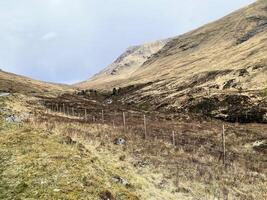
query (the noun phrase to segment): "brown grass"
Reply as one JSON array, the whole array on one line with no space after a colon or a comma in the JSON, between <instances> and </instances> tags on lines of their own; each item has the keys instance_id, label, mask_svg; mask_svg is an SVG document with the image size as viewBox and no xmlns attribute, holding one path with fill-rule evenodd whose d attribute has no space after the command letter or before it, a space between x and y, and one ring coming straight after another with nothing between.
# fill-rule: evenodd
<instances>
[{"instance_id":1,"label":"brown grass","mask_svg":"<svg viewBox=\"0 0 267 200\"><path fill-rule=\"evenodd\" d=\"M266 199L266 170L264 158L266 154L265 150L261 152L253 150L252 145L255 141L266 139L266 125L254 124L233 124L225 123L226 131L226 167L222 165L222 151L221 140L222 122L218 121L199 121L193 118L185 120L183 118L173 117L169 120L170 116L161 114L157 115L151 113L147 113L148 121L148 137L145 141L141 113L126 113L127 131L125 132L122 126L122 117L121 113L117 112L117 116L105 114L105 125L101 124L101 113L97 112L93 113L99 115L98 121L94 123L90 120L84 122L83 117L65 117L54 112L45 116L38 116L40 122L52 123L57 132L64 135L68 135L82 143L89 148L93 147L108 159L114 159L119 167L126 167L125 171L130 172L136 172L142 177L154 184L154 187L150 186L148 190L144 190L141 186L138 190L138 194L154 191L155 187L160 189L155 191L158 194L153 198L149 198L149 196L142 196L143 199L157 199L156 196L164 192L174 195L174 199L184 199L188 198L197 199L229 198L230 199ZM113 140L119 137L125 138L128 141L126 147L118 147L113 144ZM175 130L176 136L176 147L172 146L171 130ZM112 121L115 121L116 129L112 128ZM120 160L121 156L126 156L125 161ZM135 174L130 180L135 180L136 174ZM87 106L89 115L91 114L90 110Z\"/></svg>"}]
</instances>

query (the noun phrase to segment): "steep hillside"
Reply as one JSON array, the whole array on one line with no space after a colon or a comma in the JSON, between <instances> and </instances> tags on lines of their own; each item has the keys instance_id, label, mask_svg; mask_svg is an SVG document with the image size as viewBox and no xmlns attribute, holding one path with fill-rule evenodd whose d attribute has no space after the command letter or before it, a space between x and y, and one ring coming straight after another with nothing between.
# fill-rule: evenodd
<instances>
[{"instance_id":1,"label":"steep hillside","mask_svg":"<svg viewBox=\"0 0 267 200\"><path fill-rule=\"evenodd\" d=\"M239 121L243 122L252 121L262 122L267 120L267 102L266 98L267 78L267 0L258 0L257 2L239 10L215 22L206 25L200 28L170 40L163 48L153 55L140 67L135 71L125 80L117 79L116 87L122 87L124 96L123 101L142 105L151 106L155 109L179 110L183 112L189 111L225 119L229 121ZM109 89L115 86L110 84ZM98 88L98 84L93 86Z\"/></svg>"},{"instance_id":2,"label":"steep hillside","mask_svg":"<svg viewBox=\"0 0 267 200\"><path fill-rule=\"evenodd\" d=\"M239 88L248 89L261 89L266 87L267 77L267 1L261 0L253 4L229 15L216 22L207 25L196 30L176 38L171 41L162 49L151 57L136 73L132 75L132 83L154 81L161 82L157 84L163 87L157 87L157 92L161 88L165 90L180 91L182 86L185 89L201 87L224 89L235 89Z\"/></svg>"},{"instance_id":3,"label":"steep hillside","mask_svg":"<svg viewBox=\"0 0 267 200\"><path fill-rule=\"evenodd\" d=\"M143 63L149 59L151 55L159 51L170 39L161 40L141 45L128 48L116 61L94 76L88 81L83 82L77 84L78 87L85 88L99 88L103 89L109 88L115 86L121 82L126 80L137 70L143 65Z\"/></svg>"},{"instance_id":4,"label":"steep hillside","mask_svg":"<svg viewBox=\"0 0 267 200\"><path fill-rule=\"evenodd\" d=\"M193 87L202 86L221 89L237 88L250 89L257 89L266 87L267 77L267 44L267 1L260 0L255 3L247 7L237 11L213 23L204 26L198 29L175 38L170 41L159 51L150 57L144 64L131 74L131 79L123 80L117 79L117 86L125 86L138 83L153 82L157 81L156 92L163 90L174 91L180 90L181 87L189 89ZM92 85L89 80L88 85ZM96 80L92 78L91 82Z\"/></svg>"},{"instance_id":5,"label":"steep hillside","mask_svg":"<svg viewBox=\"0 0 267 200\"><path fill-rule=\"evenodd\" d=\"M69 86L65 85L48 83L35 80L22 76L0 70L0 92L10 92L31 93L33 94L38 93L55 93L73 91L73 89Z\"/></svg>"}]
</instances>

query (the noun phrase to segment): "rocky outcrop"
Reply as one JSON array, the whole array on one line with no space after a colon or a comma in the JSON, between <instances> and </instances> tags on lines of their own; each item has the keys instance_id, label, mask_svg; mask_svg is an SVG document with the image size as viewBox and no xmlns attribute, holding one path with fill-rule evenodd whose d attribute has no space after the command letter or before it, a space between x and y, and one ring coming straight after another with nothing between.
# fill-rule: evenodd
<instances>
[{"instance_id":1,"label":"rocky outcrop","mask_svg":"<svg viewBox=\"0 0 267 200\"><path fill-rule=\"evenodd\" d=\"M210 97L206 97L190 98L183 102L183 106L182 106L181 110L192 113L200 114L206 116L212 117L230 122L248 123L252 122L263 123L267 123L266 117L267 113L267 109L264 105L265 100L260 101L256 100L249 96L238 94L222 94L220 95L215 95Z\"/></svg>"}]
</instances>

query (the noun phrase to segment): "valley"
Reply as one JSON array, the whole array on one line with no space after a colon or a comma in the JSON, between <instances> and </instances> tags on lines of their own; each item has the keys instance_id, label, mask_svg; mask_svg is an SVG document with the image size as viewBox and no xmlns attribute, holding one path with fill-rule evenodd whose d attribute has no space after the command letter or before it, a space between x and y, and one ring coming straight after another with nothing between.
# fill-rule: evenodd
<instances>
[{"instance_id":1,"label":"valley","mask_svg":"<svg viewBox=\"0 0 267 200\"><path fill-rule=\"evenodd\" d=\"M63 176L63 171L53 172L56 177L60 176L63 184L59 185L58 181L53 183L54 187L39 191L35 198L60 198L75 199L80 198L99 199L108 199L105 195L113 198L130 199L203 199L221 198L238 199L265 199L266 167L265 161L266 149L266 124L252 123L231 123L197 115L181 113L166 113L150 110L146 110L120 102L120 96L111 98L112 94L97 92L87 96L80 91L72 94L68 93L57 97L42 96L31 97L19 94L13 94L1 98L1 108L6 108L0 115L4 117L11 113L19 117L25 112L30 113L29 117L25 119L22 125L8 124L1 119L2 142L7 141L2 137L7 137L5 130L9 132L8 137L14 138L16 148L26 148L21 142L34 141L27 148L34 148L38 159L34 164L28 163L27 165L37 166L45 162L60 162L62 169L70 170L68 162L74 159L75 166L74 171L78 166L81 158L83 164L87 158L96 160L79 169L90 167L90 172L72 171L78 175L68 173ZM17 195L33 195L32 181L39 177L47 181L46 185L52 183L45 173L29 180L24 178L22 183L24 188ZM73 186L73 192L69 192L64 182L69 180L72 176L80 176L85 173L84 178L75 181L87 181L80 184L84 186ZM36 143L45 143L45 148L49 148L52 155L48 158L41 157ZM223 156L222 135L224 127L225 133L225 157ZM13 146L8 143L4 143L2 153ZM3 177L9 177L4 164ZM101 169L102 173L96 172L93 176L92 171ZM47 146L47 142L53 142L54 147ZM77 153L67 154L69 148ZM58 156L63 156L65 162L58 160ZM55 149L60 144L61 151ZM20 163L21 161L15 159L14 163ZM8 191L14 193L13 189L9 188ZM22 162L33 162L30 159ZM76 154L81 156L72 158ZM38 168L31 168L37 172ZM25 155L30 155L28 150ZM144 125L144 115L146 120ZM22 137L19 141L17 137ZM35 137L40 138L35 141ZM58 190L64 192L54 192Z\"/></svg>"},{"instance_id":2,"label":"valley","mask_svg":"<svg viewBox=\"0 0 267 200\"><path fill-rule=\"evenodd\" d=\"M71 85L44 82L0 70L0 199L55 199L124 200L267 200L267 26L267 2L263 0L258 1L221 19L179 36L147 43L129 48L111 64L89 79L82 82Z\"/></svg>"}]
</instances>

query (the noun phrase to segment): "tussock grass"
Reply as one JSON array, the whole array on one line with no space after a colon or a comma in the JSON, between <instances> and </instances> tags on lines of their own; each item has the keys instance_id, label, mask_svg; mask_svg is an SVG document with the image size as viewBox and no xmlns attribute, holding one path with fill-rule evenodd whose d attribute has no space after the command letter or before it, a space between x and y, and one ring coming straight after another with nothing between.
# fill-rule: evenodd
<instances>
[{"instance_id":1,"label":"tussock grass","mask_svg":"<svg viewBox=\"0 0 267 200\"><path fill-rule=\"evenodd\" d=\"M36 129L31 125L21 127L5 125L2 121L0 135L0 159L1 157L0 168L1 177L0 184L0 199L25 199L29 198L34 199L99 199L102 192L106 191L110 191L116 196L124 196L124 199L138 199L134 194L133 190L114 183L111 180L113 174L104 164L82 145L77 144L73 145L65 144L62 136L56 135L47 135L47 132Z\"/></svg>"},{"instance_id":2,"label":"tussock grass","mask_svg":"<svg viewBox=\"0 0 267 200\"><path fill-rule=\"evenodd\" d=\"M266 170L264 169L263 154L252 151L251 147L244 148L241 143L247 143L247 134L241 135L242 131L247 132L246 127L241 127L232 130L233 127L228 127L228 146L227 155L228 163L226 169L221 163L219 159L219 154L215 154L212 150L206 151L205 147L189 149L187 145L180 144L175 148L169 143L165 141L150 139L146 141L141 137L130 130L126 132L119 128L113 128L107 125L97 124L89 124L73 123L66 125L65 123L55 122L53 128L53 133L66 135L81 143L95 155L102 164L108 163L107 168L114 174L118 173L122 175L130 181L141 199L211 199L218 198L239 199L264 199L266 195ZM128 144L122 147L114 145L113 140L119 137L125 138ZM250 132L251 138L259 137L256 132ZM210 137L211 132L207 132L205 137ZM239 157L231 157L239 152ZM50 124L42 124L44 127Z\"/></svg>"},{"instance_id":3,"label":"tussock grass","mask_svg":"<svg viewBox=\"0 0 267 200\"><path fill-rule=\"evenodd\" d=\"M168 200L185 199L224 199L222 198L247 200L256 199L266 199L266 175L265 158L267 153L253 150L252 143L266 137L266 125L253 124L243 125L226 124L227 164L225 168L219 159L220 155L221 136L218 121L210 122L180 122L177 137L176 148L168 141L150 137L146 140L129 126L126 131L119 127L114 128L104 124L98 124L82 123L73 119L63 120L64 116L56 114L46 114L39 110L34 117L20 125L6 123L1 120L0 137L0 171L1 175L0 186L0 199L99 199L105 194L111 193L116 199ZM114 140L119 137L124 138L128 143L123 146L114 145ZM120 177L128 181L128 186L114 182L113 177ZM4 104L9 107L10 102Z\"/></svg>"}]
</instances>

